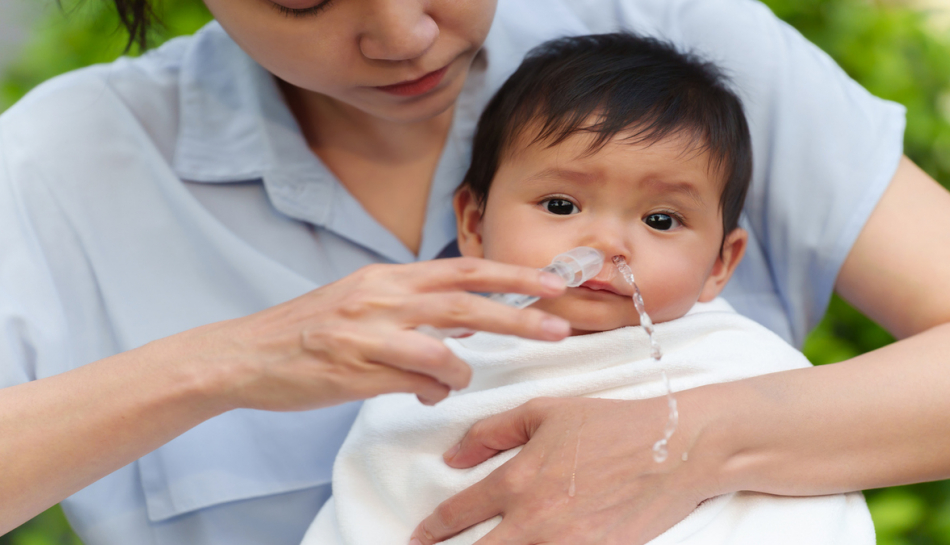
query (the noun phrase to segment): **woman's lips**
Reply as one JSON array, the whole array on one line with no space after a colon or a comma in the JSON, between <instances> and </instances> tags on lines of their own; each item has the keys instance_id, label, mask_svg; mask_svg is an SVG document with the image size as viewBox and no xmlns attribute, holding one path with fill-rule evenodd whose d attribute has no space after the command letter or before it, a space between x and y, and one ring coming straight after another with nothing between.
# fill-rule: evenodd
<instances>
[{"instance_id":1,"label":"woman's lips","mask_svg":"<svg viewBox=\"0 0 950 545\"><path fill-rule=\"evenodd\" d=\"M448 65L440 69L429 73L416 80L407 81L392 85L375 87L377 89L387 93L399 96L417 96L428 92L435 88L442 80L448 69Z\"/></svg>"}]
</instances>

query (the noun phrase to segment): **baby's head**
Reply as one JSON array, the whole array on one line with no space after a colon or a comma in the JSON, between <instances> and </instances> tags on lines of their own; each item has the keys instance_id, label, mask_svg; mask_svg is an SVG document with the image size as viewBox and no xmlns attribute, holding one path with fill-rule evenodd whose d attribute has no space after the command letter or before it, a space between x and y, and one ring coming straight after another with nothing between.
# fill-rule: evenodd
<instances>
[{"instance_id":1,"label":"baby's head","mask_svg":"<svg viewBox=\"0 0 950 545\"><path fill-rule=\"evenodd\" d=\"M580 245L601 249L608 257L603 270L595 279L561 297L537 302L537 307L570 320L576 332L602 331L640 323L630 298L632 291L609 260L621 255L631 267L653 321L660 322L682 317L697 301L710 301L720 293L744 253L748 234L737 225L752 171L750 135L740 102L716 67L661 42L624 33L558 39L536 48L497 93L481 116L474 140L472 164L455 198L461 254L539 268L548 264L555 255Z\"/></svg>"}]
</instances>

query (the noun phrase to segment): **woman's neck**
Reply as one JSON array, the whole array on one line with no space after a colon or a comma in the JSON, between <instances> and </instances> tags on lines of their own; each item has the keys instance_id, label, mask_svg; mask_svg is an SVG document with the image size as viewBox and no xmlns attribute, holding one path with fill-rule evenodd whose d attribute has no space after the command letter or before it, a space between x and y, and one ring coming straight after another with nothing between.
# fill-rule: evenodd
<instances>
[{"instance_id":1,"label":"woman's neck","mask_svg":"<svg viewBox=\"0 0 950 545\"><path fill-rule=\"evenodd\" d=\"M404 243L415 254L419 253L430 186L452 123L453 108L449 109L429 119L415 122L397 122L377 117L325 96L301 90L284 83L282 89L311 149L370 214Z\"/></svg>"}]
</instances>

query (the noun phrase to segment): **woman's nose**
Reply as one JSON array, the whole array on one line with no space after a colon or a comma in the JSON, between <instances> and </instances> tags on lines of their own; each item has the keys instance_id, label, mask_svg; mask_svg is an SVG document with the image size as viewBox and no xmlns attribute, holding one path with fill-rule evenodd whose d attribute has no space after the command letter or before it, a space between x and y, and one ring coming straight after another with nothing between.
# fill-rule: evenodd
<instances>
[{"instance_id":1,"label":"woman's nose","mask_svg":"<svg viewBox=\"0 0 950 545\"><path fill-rule=\"evenodd\" d=\"M438 25L428 12L428 0L379 0L369 3L370 9L364 24L364 30L359 39L359 46L362 54L372 60L402 61L415 59L423 55L435 42L440 34Z\"/></svg>"}]
</instances>

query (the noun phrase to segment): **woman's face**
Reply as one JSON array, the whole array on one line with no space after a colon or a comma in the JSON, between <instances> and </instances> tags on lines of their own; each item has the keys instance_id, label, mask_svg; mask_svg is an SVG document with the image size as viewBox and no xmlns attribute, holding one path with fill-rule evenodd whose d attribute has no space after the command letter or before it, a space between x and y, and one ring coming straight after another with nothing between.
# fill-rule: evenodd
<instances>
[{"instance_id":1,"label":"woman's face","mask_svg":"<svg viewBox=\"0 0 950 545\"><path fill-rule=\"evenodd\" d=\"M406 122L420 121L436 116L451 106L461 91L472 60L488 33L498 0L204 0L207 6L233 39L255 60L280 79L305 91L314 92L382 119Z\"/></svg>"}]
</instances>

